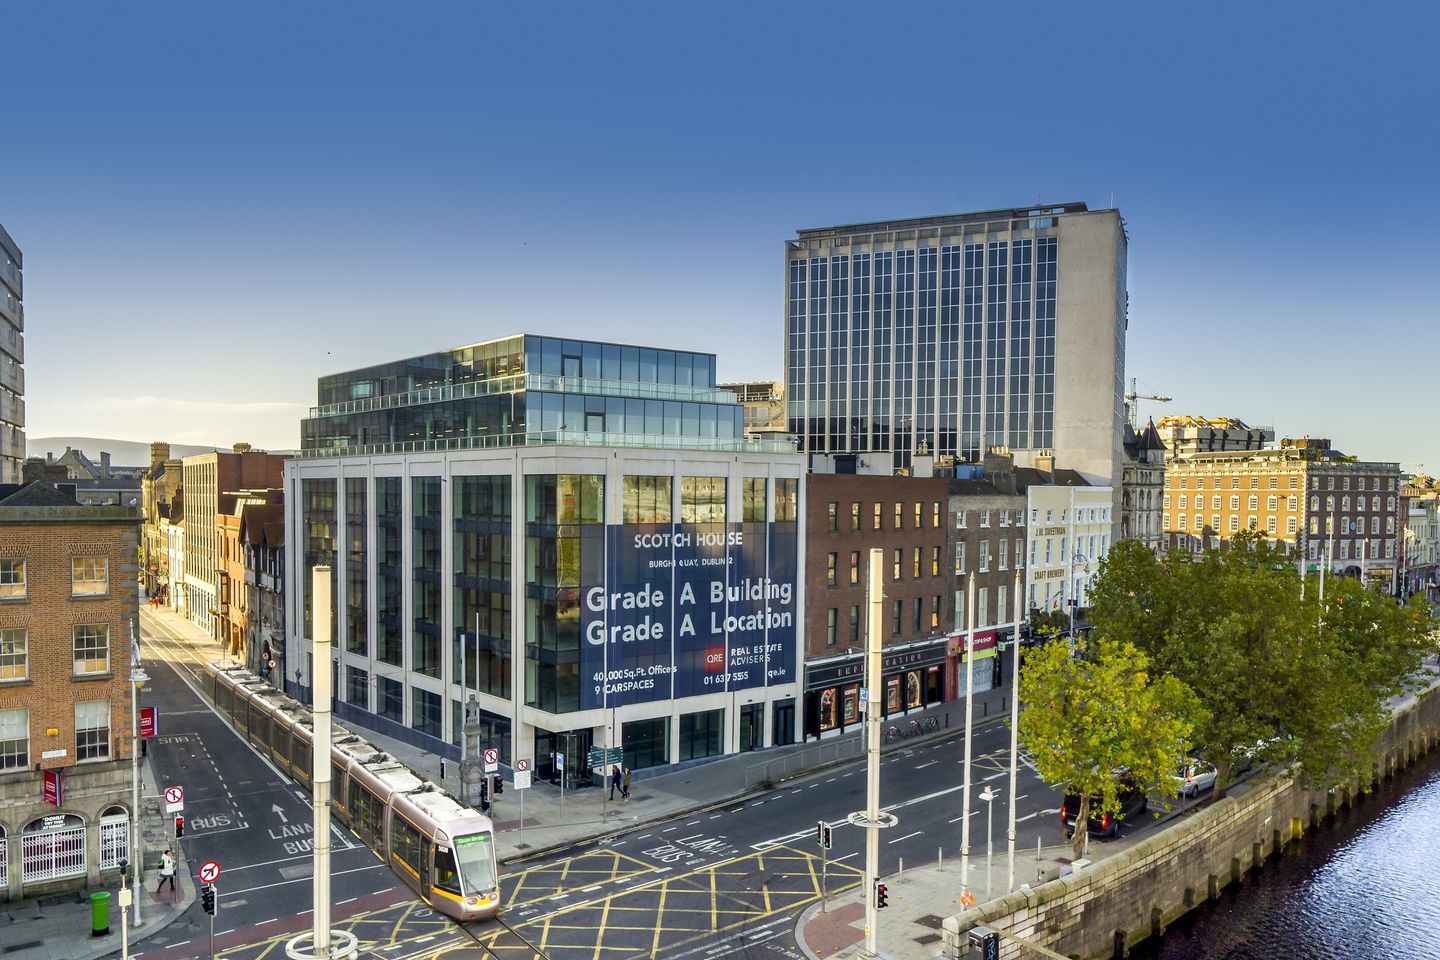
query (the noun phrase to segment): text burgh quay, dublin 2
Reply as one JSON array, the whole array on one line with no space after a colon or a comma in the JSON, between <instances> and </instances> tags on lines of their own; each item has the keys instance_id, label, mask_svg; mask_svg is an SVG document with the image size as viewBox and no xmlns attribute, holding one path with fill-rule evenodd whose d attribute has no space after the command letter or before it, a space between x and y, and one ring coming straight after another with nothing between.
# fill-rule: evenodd
<instances>
[{"instance_id":1,"label":"text burgh quay, dublin 2","mask_svg":"<svg viewBox=\"0 0 1440 960\"><path fill-rule=\"evenodd\" d=\"M623 764L637 771L791 741L796 737L802 649L797 627L803 618L801 493L804 461L787 441L747 439L735 394L717 388L713 355L530 336L511 337L326 377L319 382L319 404L304 422L302 452L286 469L290 615L286 684L304 697L309 687L310 567L328 563L334 571L338 712L353 721L452 756L461 737L462 701L475 696L485 731L481 744L498 748L504 764L527 758L542 778L564 778L569 787L591 782L586 756L591 747L623 745Z\"/></svg>"}]
</instances>

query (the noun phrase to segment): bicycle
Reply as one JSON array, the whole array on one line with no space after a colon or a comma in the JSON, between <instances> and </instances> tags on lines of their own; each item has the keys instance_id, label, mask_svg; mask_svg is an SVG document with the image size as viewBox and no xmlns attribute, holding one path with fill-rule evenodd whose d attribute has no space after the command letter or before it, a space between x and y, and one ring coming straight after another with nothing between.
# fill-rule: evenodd
<instances>
[{"instance_id":1,"label":"bicycle","mask_svg":"<svg viewBox=\"0 0 1440 960\"><path fill-rule=\"evenodd\" d=\"M938 718L931 716L924 719L924 730L927 732L936 732L939 728Z\"/></svg>"},{"instance_id":2,"label":"bicycle","mask_svg":"<svg viewBox=\"0 0 1440 960\"><path fill-rule=\"evenodd\" d=\"M889 743L897 739L902 735L899 729L892 725L885 730L884 737L884 742Z\"/></svg>"}]
</instances>

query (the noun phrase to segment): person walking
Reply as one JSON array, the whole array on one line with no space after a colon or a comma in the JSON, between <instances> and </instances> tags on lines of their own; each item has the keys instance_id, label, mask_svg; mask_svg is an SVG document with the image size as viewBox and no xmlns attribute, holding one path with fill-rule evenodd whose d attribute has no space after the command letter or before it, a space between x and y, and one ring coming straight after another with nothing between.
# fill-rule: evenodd
<instances>
[{"instance_id":1,"label":"person walking","mask_svg":"<svg viewBox=\"0 0 1440 960\"><path fill-rule=\"evenodd\" d=\"M175 882L175 872L176 862L170 850L166 849L162 855L160 863L160 879L155 892L158 897L168 880L173 895L176 891Z\"/></svg>"},{"instance_id":2,"label":"person walking","mask_svg":"<svg viewBox=\"0 0 1440 960\"><path fill-rule=\"evenodd\" d=\"M617 788L621 788L623 797L623 787L621 783L622 772L619 765L613 765L611 771L608 800L613 801L615 797L615 792Z\"/></svg>"},{"instance_id":3,"label":"person walking","mask_svg":"<svg viewBox=\"0 0 1440 960\"><path fill-rule=\"evenodd\" d=\"M628 767L623 769L622 774L621 792L623 800L628 800L630 797L631 771Z\"/></svg>"}]
</instances>

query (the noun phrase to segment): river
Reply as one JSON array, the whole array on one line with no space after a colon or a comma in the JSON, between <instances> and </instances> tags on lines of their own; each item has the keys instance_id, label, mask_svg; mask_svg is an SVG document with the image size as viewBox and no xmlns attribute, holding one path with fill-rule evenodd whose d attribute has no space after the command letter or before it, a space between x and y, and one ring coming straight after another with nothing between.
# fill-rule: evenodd
<instances>
[{"instance_id":1,"label":"river","mask_svg":"<svg viewBox=\"0 0 1440 960\"><path fill-rule=\"evenodd\" d=\"M1392 779L1314 835L1303 839L1302 848L1228 888L1220 899L1176 923L1161 941L1143 943L1131 955L1144 960L1317 960L1440 958L1440 752L1433 752L1408 771Z\"/></svg>"}]
</instances>

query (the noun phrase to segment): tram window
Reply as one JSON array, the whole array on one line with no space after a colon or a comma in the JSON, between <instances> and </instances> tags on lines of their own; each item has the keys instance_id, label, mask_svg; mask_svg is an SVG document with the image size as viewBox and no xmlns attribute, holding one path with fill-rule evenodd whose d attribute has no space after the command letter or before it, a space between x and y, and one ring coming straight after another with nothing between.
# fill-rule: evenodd
<instances>
[{"instance_id":1,"label":"tram window","mask_svg":"<svg viewBox=\"0 0 1440 960\"><path fill-rule=\"evenodd\" d=\"M288 761L290 753L290 731L285 725L282 715L275 715L271 720L270 747L275 758L284 761Z\"/></svg>"},{"instance_id":2,"label":"tram window","mask_svg":"<svg viewBox=\"0 0 1440 960\"><path fill-rule=\"evenodd\" d=\"M458 868L452 849L438 844L435 849L435 864L433 886L437 888L454 894L458 896L462 894Z\"/></svg>"},{"instance_id":3,"label":"tram window","mask_svg":"<svg viewBox=\"0 0 1440 960\"><path fill-rule=\"evenodd\" d=\"M485 892L493 890L498 886L495 870L495 853L491 833L477 833L456 838L455 844L461 869L467 889L473 892Z\"/></svg>"},{"instance_id":4,"label":"tram window","mask_svg":"<svg viewBox=\"0 0 1440 960\"><path fill-rule=\"evenodd\" d=\"M302 739L302 734L296 732L292 760L296 769L303 772L307 778L312 769L312 760L310 744Z\"/></svg>"},{"instance_id":5,"label":"tram window","mask_svg":"<svg viewBox=\"0 0 1440 960\"><path fill-rule=\"evenodd\" d=\"M409 822L397 815L392 820L392 856L406 865L419 879L422 864L421 855L421 835Z\"/></svg>"},{"instance_id":6,"label":"tram window","mask_svg":"<svg viewBox=\"0 0 1440 960\"><path fill-rule=\"evenodd\" d=\"M270 718L266 714L252 704L250 714L250 734L251 742L258 746L267 746L268 742Z\"/></svg>"},{"instance_id":7,"label":"tram window","mask_svg":"<svg viewBox=\"0 0 1440 960\"><path fill-rule=\"evenodd\" d=\"M347 794L348 778L345 768L339 763L332 760L332 771L331 775L332 783L332 804L343 812L348 810Z\"/></svg>"},{"instance_id":8,"label":"tram window","mask_svg":"<svg viewBox=\"0 0 1440 960\"><path fill-rule=\"evenodd\" d=\"M383 835L383 824L384 808L379 799L371 791L361 784L356 784L351 801L353 812L353 823L356 830L371 849L378 852Z\"/></svg>"},{"instance_id":9,"label":"tram window","mask_svg":"<svg viewBox=\"0 0 1440 960\"><path fill-rule=\"evenodd\" d=\"M233 719L234 715L234 699L232 691L226 686L217 681L216 690L216 703L220 711Z\"/></svg>"}]
</instances>

